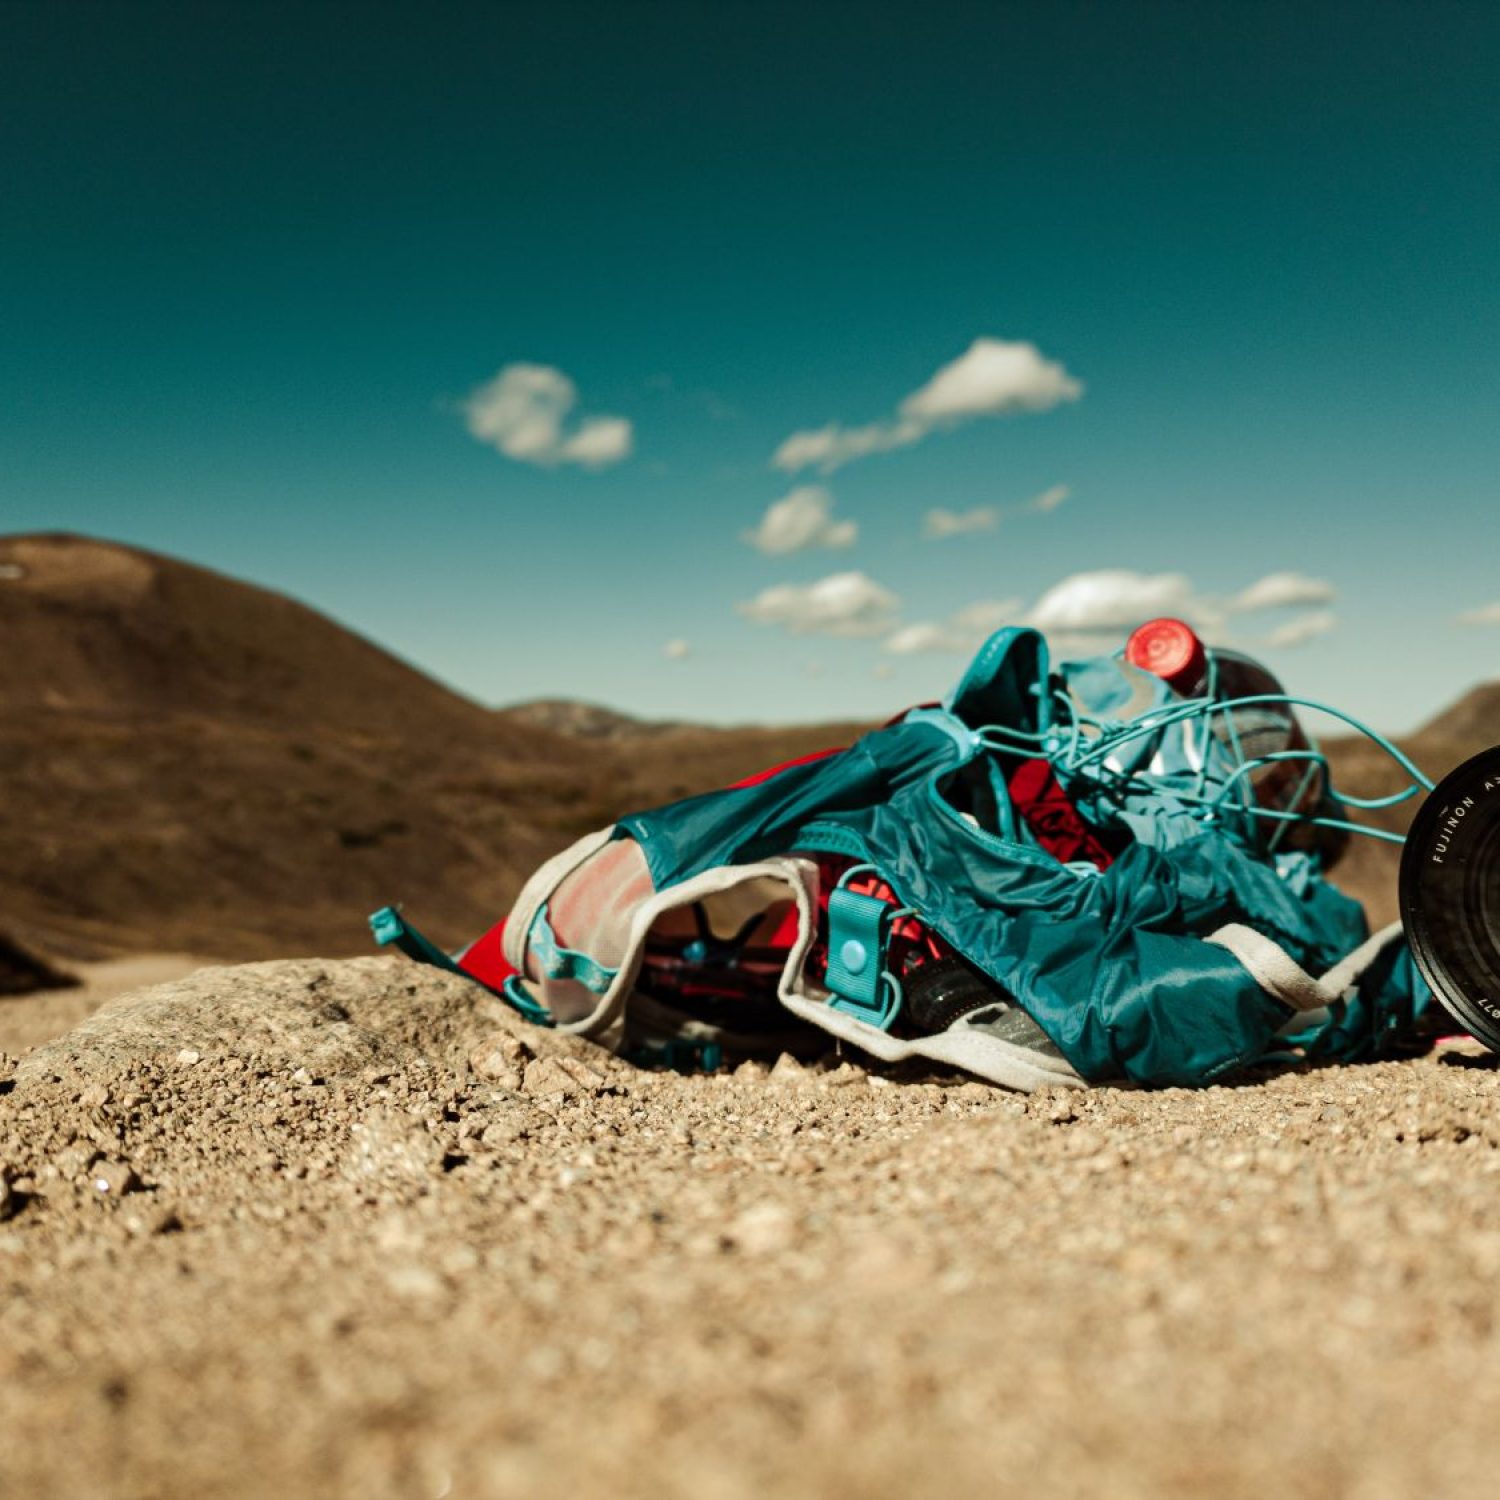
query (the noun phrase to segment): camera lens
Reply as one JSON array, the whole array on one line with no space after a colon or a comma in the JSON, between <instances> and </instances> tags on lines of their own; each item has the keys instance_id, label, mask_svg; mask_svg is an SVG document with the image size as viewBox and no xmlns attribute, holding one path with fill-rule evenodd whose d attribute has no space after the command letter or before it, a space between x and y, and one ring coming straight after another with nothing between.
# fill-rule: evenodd
<instances>
[{"instance_id":1,"label":"camera lens","mask_svg":"<svg viewBox=\"0 0 1500 1500\"><path fill-rule=\"evenodd\" d=\"M1472 1035L1500 1053L1500 750L1499 746L1472 758L1442 780L1420 808L1405 842L1400 875L1400 906L1404 926L1419 970L1438 1000Z\"/></svg>"}]
</instances>

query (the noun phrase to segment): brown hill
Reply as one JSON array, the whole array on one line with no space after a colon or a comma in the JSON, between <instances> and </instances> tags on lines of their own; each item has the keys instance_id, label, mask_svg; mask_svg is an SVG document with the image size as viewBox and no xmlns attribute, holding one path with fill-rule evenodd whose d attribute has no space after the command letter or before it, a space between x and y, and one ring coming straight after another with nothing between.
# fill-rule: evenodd
<instances>
[{"instance_id":1,"label":"brown hill","mask_svg":"<svg viewBox=\"0 0 1500 1500\"><path fill-rule=\"evenodd\" d=\"M1500 743L1500 683L1476 687L1421 729L1399 741L1400 748L1435 782L1471 756ZM1397 845L1366 838L1354 838L1333 876L1338 884L1365 904L1373 925L1379 926L1397 918L1397 887L1401 850ZM1356 736L1324 743L1338 789L1364 798L1393 794L1408 784L1405 774L1373 743ZM1389 809L1357 813L1357 820L1397 833L1405 833L1422 800L1418 796Z\"/></svg>"},{"instance_id":2,"label":"brown hill","mask_svg":"<svg viewBox=\"0 0 1500 1500\"><path fill-rule=\"evenodd\" d=\"M689 727L677 722L643 720L601 705L572 699L537 699L507 706L496 711L497 717L507 721L545 730L577 739L619 741L653 737Z\"/></svg>"},{"instance_id":3,"label":"brown hill","mask_svg":"<svg viewBox=\"0 0 1500 1500\"><path fill-rule=\"evenodd\" d=\"M1418 734L1424 739L1451 742L1467 742L1486 747L1500 741L1500 680L1478 685L1422 728Z\"/></svg>"},{"instance_id":4,"label":"brown hill","mask_svg":"<svg viewBox=\"0 0 1500 1500\"><path fill-rule=\"evenodd\" d=\"M0 866L0 915L51 952L83 956L149 948L246 957L301 951L358 952L367 947L361 913L390 899L407 899L454 942L486 925L531 867L566 838L604 818L613 769L578 742L500 719L319 614L278 594L137 549L67 535L0 538L0 804L7 854Z\"/></svg>"},{"instance_id":5,"label":"brown hill","mask_svg":"<svg viewBox=\"0 0 1500 1500\"><path fill-rule=\"evenodd\" d=\"M720 785L777 760L850 738L857 729L726 730L641 725L611 711L563 703L495 712L464 698L310 608L273 592L140 549L69 535L0 537L0 810L7 854L0 866L0 917L39 946L71 958L167 950L236 957L369 951L363 914L389 900L403 901L438 940L455 945L502 915L530 869L566 842L626 811Z\"/></svg>"},{"instance_id":6,"label":"brown hill","mask_svg":"<svg viewBox=\"0 0 1500 1500\"><path fill-rule=\"evenodd\" d=\"M0 537L0 630L8 648L0 660L0 705L10 714L40 709L111 716L192 715L232 722L406 737L420 718L427 733L476 733L488 715L481 709L379 648L291 598L162 556L71 535Z\"/></svg>"}]
</instances>

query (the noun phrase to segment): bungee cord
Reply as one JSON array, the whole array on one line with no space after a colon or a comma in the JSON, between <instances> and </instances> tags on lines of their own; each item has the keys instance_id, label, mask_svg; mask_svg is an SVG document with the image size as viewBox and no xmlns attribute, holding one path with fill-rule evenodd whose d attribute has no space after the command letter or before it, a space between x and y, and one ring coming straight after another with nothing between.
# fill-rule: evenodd
<instances>
[{"instance_id":1,"label":"bungee cord","mask_svg":"<svg viewBox=\"0 0 1500 1500\"><path fill-rule=\"evenodd\" d=\"M979 744L989 752L1047 758L1060 780L1087 781L1091 790L1123 805L1128 795L1153 793L1169 798L1208 826L1246 817L1275 824L1266 848L1273 854L1292 824L1355 834L1401 845L1405 835L1331 814L1296 810L1314 792L1343 808L1375 812L1400 805L1434 788L1434 784L1393 741L1356 717L1323 701L1286 693L1259 693L1230 698L1218 696L1218 658L1210 650L1204 694L1150 708L1126 720L1112 720L1087 711L1058 685L1040 685L1036 697L1052 702L1051 724L1044 730L1025 730L1013 725L988 724L976 731ZM1337 790L1329 760L1309 733L1307 747L1247 755L1241 733L1241 716L1245 710L1279 710L1293 726L1295 708L1305 708L1343 723L1378 747L1408 778L1408 785L1386 796L1362 797ZM1180 727L1189 762L1187 772L1128 770L1121 762L1121 751ZM1257 771L1288 764L1303 764L1303 774L1282 807L1266 806L1257 798L1253 784Z\"/></svg>"}]
</instances>

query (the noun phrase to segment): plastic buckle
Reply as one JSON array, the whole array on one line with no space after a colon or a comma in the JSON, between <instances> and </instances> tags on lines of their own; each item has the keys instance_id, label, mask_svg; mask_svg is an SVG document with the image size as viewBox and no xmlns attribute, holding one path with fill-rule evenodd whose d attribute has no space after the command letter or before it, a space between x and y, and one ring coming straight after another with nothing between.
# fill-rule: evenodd
<instances>
[{"instance_id":1,"label":"plastic buckle","mask_svg":"<svg viewBox=\"0 0 1500 1500\"><path fill-rule=\"evenodd\" d=\"M888 901L839 886L829 896L829 955L824 983L832 993L828 1006L882 1030L888 1029L900 1008L902 994L899 982L884 969L888 931L896 912Z\"/></svg>"}]
</instances>

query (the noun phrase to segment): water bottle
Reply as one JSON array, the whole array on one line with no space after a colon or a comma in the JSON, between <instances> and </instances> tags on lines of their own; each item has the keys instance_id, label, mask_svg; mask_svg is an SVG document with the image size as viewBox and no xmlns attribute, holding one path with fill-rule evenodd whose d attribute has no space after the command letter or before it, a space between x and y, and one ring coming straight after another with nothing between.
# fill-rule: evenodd
<instances>
[{"instance_id":1,"label":"water bottle","mask_svg":"<svg viewBox=\"0 0 1500 1500\"><path fill-rule=\"evenodd\" d=\"M1124 651L1128 662L1163 679L1182 698L1206 697L1210 691L1219 702L1265 696L1284 697L1285 689L1267 667L1247 655L1218 647L1211 654L1191 627L1179 619L1166 617L1151 620L1132 632ZM1236 760L1250 761L1283 752L1308 752L1312 747L1290 703L1272 702L1244 705L1209 715L1210 729ZM1312 760L1295 759L1261 764L1247 774L1253 795L1260 807L1308 816L1331 811L1323 767ZM1341 852L1342 842L1310 824L1264 819L1264 841L1276 848L1320 848L1326 867Z\"/></svg>"}]
</instances>

